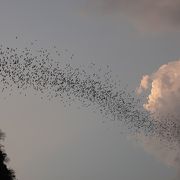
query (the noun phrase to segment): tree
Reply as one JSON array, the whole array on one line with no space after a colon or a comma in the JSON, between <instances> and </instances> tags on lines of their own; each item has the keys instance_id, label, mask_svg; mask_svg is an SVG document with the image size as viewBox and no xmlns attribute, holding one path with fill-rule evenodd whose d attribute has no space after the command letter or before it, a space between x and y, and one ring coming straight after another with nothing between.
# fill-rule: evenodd
<instances>
[{"instance_id":1,"label":"tree","mask_svg":"<svg viewBox=\"0 0 180 180\"><path fill-rule=\"evenodd\" d=\"M9 160L6 153L5 152L4 147L1 143L0 146L0 180L14 180L16 179L15 174L13 170L7 167L7 164ZM0 130L0 140L3 140L5 137L4 133Z\"/></svg>"}]
</instances>

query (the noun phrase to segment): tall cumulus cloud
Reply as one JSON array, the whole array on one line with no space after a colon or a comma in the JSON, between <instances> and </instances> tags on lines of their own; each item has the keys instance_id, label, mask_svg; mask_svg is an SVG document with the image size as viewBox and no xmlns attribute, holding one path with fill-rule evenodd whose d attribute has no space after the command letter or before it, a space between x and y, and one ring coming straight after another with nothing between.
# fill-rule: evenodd
<instances>
[{"instance_id":1,"label":"tall cumulus cloud","mask_svg":"<svg viewBox=\"0 0 180 180\"><path fill-rule=\"evenodd\" d=\"M156 131L152 136L146 137L142 134L137 138L143 142L145 149L161 159L167 164L176 167L179 171L180 167L180 60L176 60L178 61L173 61L161 66L158 70L151 75L147 75L142 78L138 91L139 94L145 91L150 94L147 95L147 100L144 105L144 108L151 113L154 119L154 124L156 124Z\"/></svg>"},{"instance_id":2,"label":"tall cumulus cloud","mask_svg":"<svg viewBox=\"0 0 180 180\"><path fill-rule=\"evenodd\" d=\"M178 0L93 0L89 1L88 5L88 9L92 10L93 8L96 12L96 10L101 13L119 13L126 16L127 17L140 29L150 29L148 28L155 30L170 30L174 29L178 30L180 27L180 1Z\"/></svg>"}]
</instances>

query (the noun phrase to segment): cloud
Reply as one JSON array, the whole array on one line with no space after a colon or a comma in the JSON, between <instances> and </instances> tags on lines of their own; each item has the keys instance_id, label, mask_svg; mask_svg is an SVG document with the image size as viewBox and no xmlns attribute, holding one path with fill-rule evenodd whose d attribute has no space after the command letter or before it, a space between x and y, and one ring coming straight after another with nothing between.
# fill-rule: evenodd
<instances>
[{"instance_id":1,"label":"cloud","mask_svg":"<svg viewBox=\"0 0 180 180\"><path fill-rule=\"evenodd\" d=\"M147 101L144 105L144 108L152 114L155 127L155 131L153 135L148 137L142 134L139 134L137 139L141 141L145 149L149 152L153 154L167 164L173 166L179 170L180 168L180 59L161 66L158 70L151 75L147 75L142 78L138 92L149 91L151 92L147 97Z\"/></svg>"},{"instance_id":2,"label":"cloud","mask_svg":"<svg viewBox=\"0 0 180 180\"><path fill-rule=\"evenodd\" d=\"M138 140L146 151L154 156L158 159L162 161L164 163L169 166L175 167L175 168L179 169L180 165L179 156L180 158L180 153L179 148L177 143L173 142L169 142L162 140L162 138L154 135L155 136L146 136L142 133L143 134L137 134L135 138L137 140ZM168 142L168 146L167 145Z\"/></svg>"},{"instance_id":3,"label":"cloud","mask_svg":"<svg viewBox=\"0 0 180 180\"><path fill-rule=\"evenodd\" d=\"M141 81L140 86L137 90L137 93L140 94L141 94L143 90L147 90L149 85L149 76L148 75L144 75Z\"/></svg>"},{"instance_id":4,"label":"cloud","mask_svg":"<svg viewBox=\"0 0 180 180\"><path fill-rule=\"evenodd\" d=\"M141 79L140 89L147 90L149 86L150 88L151 86L151 92L147 99L148 100L146 104L144 104L145 109L152 112L159 112L162 114L173 114L173 116L180 117L180 111L179 113L180 105L180 60L178 61L170 62L170 63L163 65L159 68L157 72L154 73L150 76L147 75L143 77L142 81Z\"/></svg>"},{"instance_id":5,"label":"cloud","mask_svg":"<svg viewBox=\"0 0 180 180\"><path fill-rule=\"evenodd\" d=\"M180 27L180 1L178 0L92 0L94 1L89 1L88 7L89 5L90 10L94 9L101 13L119 13L126 16L127 17L140 29L153 29L157 30L172 29L179 29Z\"/></svg>"}]
</instances>

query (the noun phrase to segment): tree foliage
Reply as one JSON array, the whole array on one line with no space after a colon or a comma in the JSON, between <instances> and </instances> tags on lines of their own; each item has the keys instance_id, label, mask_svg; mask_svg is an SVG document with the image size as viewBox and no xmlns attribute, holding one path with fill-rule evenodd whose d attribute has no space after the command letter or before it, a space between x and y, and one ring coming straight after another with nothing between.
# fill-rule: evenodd
<instances>
[{"instance_id":1,"label":"tree foliage","mask_svg":"<svg viewBox=\"0 0 180 180\"><path fill-rule=\"evenodd\" d=\"M9 160L9 158L8 158L6 153L5 152L4 147L1 143L0 145L0 180L15 180L16 178L15 179L15 174L13 170L8 167L7 164ZM1 141L4 140L5 135L4 134L1 130L0 133L0 139Z\"/></svg>"}]
</instances>

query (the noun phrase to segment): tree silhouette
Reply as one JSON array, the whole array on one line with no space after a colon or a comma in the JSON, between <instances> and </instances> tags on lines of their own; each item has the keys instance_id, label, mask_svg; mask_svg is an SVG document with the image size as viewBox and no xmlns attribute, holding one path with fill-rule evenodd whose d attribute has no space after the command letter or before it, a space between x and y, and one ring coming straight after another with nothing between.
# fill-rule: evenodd
<instances>
[{"instance_id":1,"label":"tree silhouette","mask_svg":"<svg viewBox=\"0 0 180 180\"><path fill-rule=\"evenodd\" d=\"M8 168L7 165L7 164L9 160L7 156L7 155L4 150L4 147L1 143L0 145L0 180L15 180L16 178L15 179L15 174L13 170ZM4 134L0 129L0 140L3 140L5 136Z\"/></svg>"}]
</instances>

